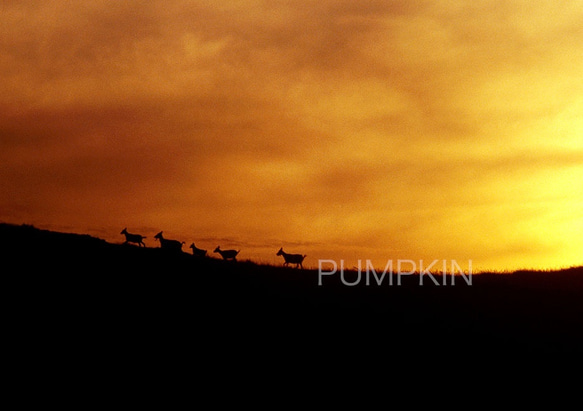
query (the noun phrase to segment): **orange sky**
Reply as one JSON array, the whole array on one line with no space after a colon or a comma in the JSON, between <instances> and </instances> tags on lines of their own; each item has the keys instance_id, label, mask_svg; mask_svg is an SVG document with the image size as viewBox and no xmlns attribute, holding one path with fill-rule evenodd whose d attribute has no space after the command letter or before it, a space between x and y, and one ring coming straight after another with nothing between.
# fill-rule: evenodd
<instances>
[{"instance_id":1,"label":"orange sky","mask_svg":"<svg viewBox=\"0 0 583 411\"><path fill-rule=\"evenodd\" d=\"M0 3L0 221L33 224L43 228L88 233L119 243L121 228L146 235L150 247L156 232L212 250L215 246L242 248L241 257L274 264L283 261L274 255L281 245L286 251L307 254L306 265L317 266L318 259L346 259L349 267L366 258L383 267L388 259L473 261L473 269L555 268L583 263L583 5L580 1L350 1L346 0L294 1L18 1Z\"/></svg>"}]
</instances>

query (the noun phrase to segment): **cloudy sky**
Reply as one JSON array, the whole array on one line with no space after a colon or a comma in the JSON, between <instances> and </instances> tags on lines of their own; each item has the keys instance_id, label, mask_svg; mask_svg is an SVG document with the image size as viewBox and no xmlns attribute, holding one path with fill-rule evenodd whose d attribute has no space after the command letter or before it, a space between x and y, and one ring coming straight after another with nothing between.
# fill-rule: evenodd
<instances>
[{"instance_id":1,"label":"cloudy sky","mask_svg":"<svg viewBox=\"0 0 583 411\"><path fill-rule=\"evenodd\" d=\"M339 0L237 1L133 0L123 1L0 1L0 221L33 224L45 228L93 234L120 243L122 228L149 236L145 243L153 247L155 232L206 248L241 248L241 257L264 262L281 262L274 254L282 245L286 251L307 254L306 265L317 266L319 259L345 259L349 267L366 258L383 267L388 259L472 261L473 269L555 268L583 263L583 3L579 1L485 1Z\"/></svg>"}]
</instances>

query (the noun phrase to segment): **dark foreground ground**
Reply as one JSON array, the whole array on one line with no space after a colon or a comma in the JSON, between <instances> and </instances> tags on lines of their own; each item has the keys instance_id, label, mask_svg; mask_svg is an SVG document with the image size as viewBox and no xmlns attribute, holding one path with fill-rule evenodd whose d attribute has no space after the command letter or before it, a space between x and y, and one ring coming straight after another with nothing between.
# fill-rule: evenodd
<instances>
[{"instance_id":1,"label":"dark foreground ground","mask_svg":"<svg viewBox=\"0 0 583 411\"><path fill-rule=\"evenodd\" d=\"M188 365L188 372L199 372L203 363L219 370L243 359L247 367L263 362L289 366L308 357L342 364L348 361L389 362L404 357L461 359L466 362L489 355L524 356L580 353L583 341L583 268L576 268L554 272L519 272L511 274L474 274L471 287L460 277L454 286L437 286L428 281L420 288L417 275L404 278L402 286L389 286L386 278L381 286L344 286L336 275L323 278L323 286L318 286L318 271L257 265L250 262L225 262L210 258L198 259L186 253L169 253L160 249L111 244L91 236L43 231L33 227L0 224L0 248L3 274L9 285L4 289L11 298L8 313L18 331L11 334L17 339L24 335L22 343L39 355L60 356L78 352L79 359L89 357L106 362L113 354L145 366L153 360Z\"/></svg>"}]
</instances>

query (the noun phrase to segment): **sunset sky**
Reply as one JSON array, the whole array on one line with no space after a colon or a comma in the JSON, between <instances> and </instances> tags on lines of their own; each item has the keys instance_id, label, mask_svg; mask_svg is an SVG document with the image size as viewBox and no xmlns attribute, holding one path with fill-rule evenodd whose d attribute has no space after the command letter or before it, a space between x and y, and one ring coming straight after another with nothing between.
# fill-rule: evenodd
<instances>
[{"instance_id":1,"label":"sunset sky","mask_svg":"<svg viewBox=\"0 0 583 411\"><path fill-rule=\"evenodd\" d=\"M158 246L152 237L162 229L167 236L211 251L217 246L241 249L240 258L270 263L283 263L276 250L307 254L306 266L317 266L319 259L345 259L348 266L367 258L383 268L388 259L472 261L474 269L558 268L583 263L583 1L469 1L355 0L125 1L0 1L0 221L94 235L112 242L122 242L121 229L146 235L147 246Z\"/></svg>"}]
</instances>

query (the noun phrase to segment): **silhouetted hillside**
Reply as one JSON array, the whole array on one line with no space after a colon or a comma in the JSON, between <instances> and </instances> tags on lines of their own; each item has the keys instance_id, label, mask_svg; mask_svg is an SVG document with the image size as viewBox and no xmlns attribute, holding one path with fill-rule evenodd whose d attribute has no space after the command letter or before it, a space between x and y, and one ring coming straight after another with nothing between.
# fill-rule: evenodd
<instances>
[{"instance_id":1,"label":"silhouetted hillside","mask_svg":"<svg viewBox=\"0 0 583 411\"><path fill-rule=\"evenodd\" d=\"M402 286L346 286L332 275L318 287L318 271L258 265L250 262L230 262L153 248L114 244L86 235L59 233L23 226L0 224L0 244L3 274L23 281L19 305L28 309L31 323L51 333L66 330L90 334L93 340L106 344L109 338L154 339L179 346L190 345L198 350L222 351L251 349L255 352L274 348L281 344L297 344L327 353L334 347L365 350L375 347L381 352L388 350L446 350L466 353L484 349L523 352L554 352L577 350L583 341L583 269L577 268L554 272L518 272L510 275L492 274L474 275L472 287L460 280L453 286L437 286L428 281L421 287L414 275L404 279Z\"/></svg>"}]
</instances>

